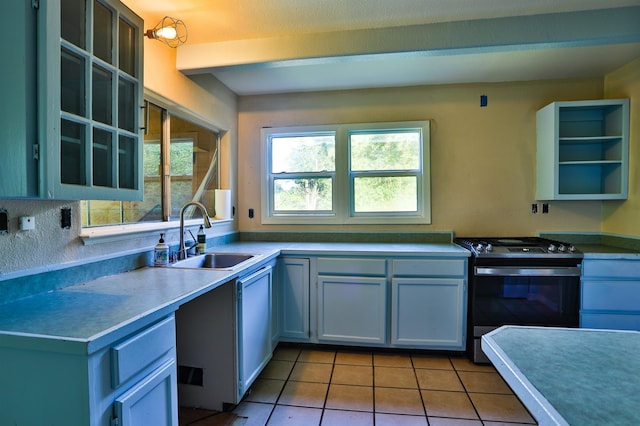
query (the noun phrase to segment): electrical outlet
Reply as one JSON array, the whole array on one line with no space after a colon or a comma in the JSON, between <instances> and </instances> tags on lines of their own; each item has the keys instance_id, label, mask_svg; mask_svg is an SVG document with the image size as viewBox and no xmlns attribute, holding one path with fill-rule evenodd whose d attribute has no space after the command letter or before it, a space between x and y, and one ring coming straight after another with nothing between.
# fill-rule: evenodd
<instances>
[{"instance_id":1,"label":"electrical outlet","mask_svg":"<svg viewBox=\"0 0 640 426\"><path fill-rule=\"evenodd\" d=\"M536 203L532 203L531 208L531 213L533 214L537 214L538 212L538 204Z\"/></svg>"},{"instance_id":2,"label":"electrical outlet","mask_svg":"<svg viewBox=\"0 0 640 426\"><path fill-rule=\"evenodd\" d=\"M249 218L253 218L254 216L254 209L252 208L251 207L248 211L248 216Z\"/></svg>"},{"instance_id":3,"label":"electrical outlet","mask_svg":"<svg viewBox=\"0 0 640 426\"><path fill-rule=\"evenodd\" d=\"M549 212L549 204L547 203L543 203L542 206L542 213L544 214L548 214Z\"/></svg>"}]
</instances>

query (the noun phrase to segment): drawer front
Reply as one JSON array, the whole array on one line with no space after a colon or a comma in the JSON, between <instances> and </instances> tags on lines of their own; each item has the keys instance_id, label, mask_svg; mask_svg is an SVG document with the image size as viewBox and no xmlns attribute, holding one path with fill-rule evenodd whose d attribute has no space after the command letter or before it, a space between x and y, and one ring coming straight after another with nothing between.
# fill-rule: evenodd
<instances>
[{"instance_id":1,"label":"drawer front","mask_svg":"<svg viewBox=\"0 0 640 426\"><path fill-rule=\"evenodd\" d=\"M317 258L317 273L322 274L352 275L359 276L386 276L386 259L373 258L369 259L363 258Z\"/></svg>"},{"instance_id":2,"label":"drawer front","mask_svg":"<svg viewBox=\"0 0 640 426\"><path fill-rule=\"evenodd\" d=\"M619 278L640 279L640 261L628 260L585 260L583 263L583 276L588 277L604 277Z\"/></svg>"},{"instance_id":3,"label":"drawer front","mask_svg":"<svg viewBox=\"0 0 640 426\"><path fill-rule=\"evenodd\" d=\"M636 311L640 312L640 281L589 280L583 280L582 285L582 301L581 308L588 310L627 311Z\"/></svg>"},{"instance_id":4,"label":"drawer front","mask_svg":"<svg viewBox=\"0 0 640 426\"><path fill-rule=\"evenodd\" d=\"M111 357L112 367L112 388L116 388L163 357L168 352L175 348L175 321L173 316L172 316L146 329L127 340L111 348L112 355Z\"/></svg>"},{"instance_id":5,"label":"drawer front","mask_svg":"<svg viewBox=\"0 0 640 426\"><path fill-rule=\"evenodd\" d=\"M444 259L432 258L424 259L395 259L392 261L393 273L394 276L418 276L422 277L431 276L447 276L464 277L467 268L465 259Z\"/></svg>"},{"instance_id":6,"label":"drawer front","mask_svg":"<svg viewBox=\"0 0 640 426\"><path fill-rule=\"evenodd\" d=\"M640 331L640 315L610 314L591 313L585 312L587 313L581 313L580 318L580 327L583 328L605 329L626 330L631 330Z\"/></svg>"}]
</instances>

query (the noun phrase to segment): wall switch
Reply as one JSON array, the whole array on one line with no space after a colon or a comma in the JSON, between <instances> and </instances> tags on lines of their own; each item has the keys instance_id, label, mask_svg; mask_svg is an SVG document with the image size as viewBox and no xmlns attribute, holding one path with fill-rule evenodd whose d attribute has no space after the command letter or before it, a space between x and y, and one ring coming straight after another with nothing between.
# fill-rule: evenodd
<instances>
[{"instance_id":1,"label":"wall switch","mask_svg":"<svg viewBox=\"0 0 640 426\"><path fill-rule=\"evenodd\" d=\"M31 216L23 216L21 217L20 218L20 230L34 230L35 228L35 217Z\"/></svg>"},{"instance_id":2,"label":"wall switch","mask_svg":"<svg viewBox=\"0 0 640 426\"><path fill-rule=\"evenodd\" d=\"M537 214L538 212L538 205L537 203L533 203L531 206L531 213L533 214Z\"/></svg>"},{"instance_id":3,"label":"wall switch","mask_svg":"<svg viewBox=\"0 0 640 426\"><path fill-rule=\"evenodd\" d=\"M544 214L548 214L549 212L549 204L547 203L543 203L542 206L542 213Z\"/></svg>"},{"instance_id":4,"label":"wall switch","mask_svg":"<svg viewBox=\"0 0 640 426\"><path fill-rule=\"evenodd\" d=\"M248 211L248 216L249 218L253 218L254 216L254 209L252 208L251 207Z\"/></svg>"}]
</instances>

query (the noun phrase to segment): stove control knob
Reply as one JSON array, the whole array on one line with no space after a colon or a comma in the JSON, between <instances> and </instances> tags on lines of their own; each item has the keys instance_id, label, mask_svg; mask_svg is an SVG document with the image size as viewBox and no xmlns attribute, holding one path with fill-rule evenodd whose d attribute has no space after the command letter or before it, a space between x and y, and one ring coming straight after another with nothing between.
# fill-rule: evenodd
<instances>
[{"instance_id":1,"label":"stove control knob","mask_svg":"<svg viewBox=\"0 0 640 426\"><path fill-rule=\"evenodd\" d=\"M481 252L485 251L484 250L484 246L481 244L477 244L476 248L475 246L476 251Z\"/></svg>"},{"instance_id":2,"label":"stove control knob","mask_svg":"<svg viewBox=\"0 0 640 426\"><path fill-rule=\"evenodd\" d=\"M567 247L563 244L562 244L558 247L558 251L561 252L565 252L567 251Z\"/></svg>"},{"instance_id":3,"label":"stove control knob","mask_svg":"<svg viewBox=\"0 0 640 426\"><path fill-rule=\"evenodd\" d=\"M576 251L576 250L575 246L571 244L568 249L568 251L572 253Z\"/></svg>"},{"instance_id":4,"label":"stove control knob","mask_svg":"<svg viewBox=\"0 0 640 426\"><path fill-rule=\"evenodd\" d=\"M550 244L548 248L548 251L553 253L556 252L557 248L554 244Z\"/></svg>"},{"instance_id":5,"label":"stove control knob","mask_svg":"<svg viewBox=\"0 0 640 426\"><path fill-rule=\"evenodd\" d=\"M488 243L490 244L487 244L485 251L486 249L486 252L491 252L493 251L493 247L492 244Z\"/></svg>"}]
</instances>

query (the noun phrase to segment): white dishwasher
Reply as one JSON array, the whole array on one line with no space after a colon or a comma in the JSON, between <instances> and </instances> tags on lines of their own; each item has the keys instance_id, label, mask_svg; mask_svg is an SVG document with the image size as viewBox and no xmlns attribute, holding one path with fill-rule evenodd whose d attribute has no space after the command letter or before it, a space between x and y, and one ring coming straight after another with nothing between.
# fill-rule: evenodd
<instances>
[{"instance_id":1,"label":"white dishwasher","mask_svg":"<svg viewBox=\"0 0 640 426\"><path fill-rule=\"evenodd\" d=\"M178 398L180 406L203 408L222 411L229 405L238 404L248 389L271 358L273 350L271 336L271 320L272 266L268 265L253 273L226 283L207 293L181 306L176 315L178 374Z\"/></svg>"}]
</instances>

